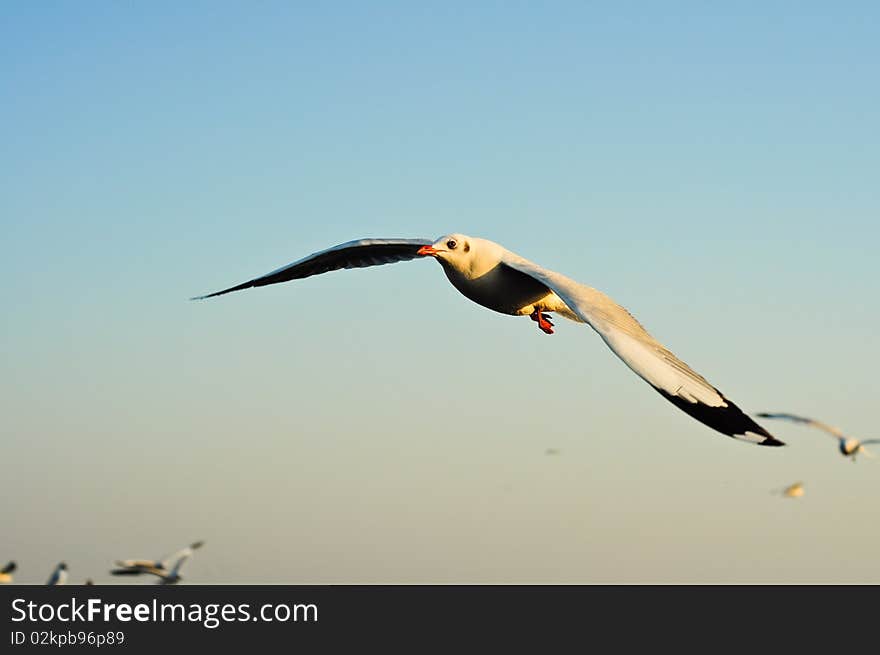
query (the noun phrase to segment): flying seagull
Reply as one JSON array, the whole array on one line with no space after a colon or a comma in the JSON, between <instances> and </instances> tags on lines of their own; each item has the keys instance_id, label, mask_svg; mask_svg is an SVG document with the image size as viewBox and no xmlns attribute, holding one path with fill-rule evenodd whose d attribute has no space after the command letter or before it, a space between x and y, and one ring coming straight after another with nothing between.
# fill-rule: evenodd
<instances>
[{"instance_id":1,"label":"flying seagull","mask_svg":"<svg viewBox=\"0 0 880 655\"><path fill-rule=\"evenodd\" d=\"M192 555L194 551L203 545L204 541L197 541L182 549L159 560L120 560L115 563L121 568L110 571L114 575L135 575L148 574L160 577L158 584L175 584L183 578L180 572L181 567Z\"/></svg>"},{"instance_id":2,"label":"flying seagull","mask_svg":"<svg viewBox=\"0 0 880 655\"><path fill-rule=\"evenodd\" d=\"M812 426L828 433L838 440L838 448L842 455L849 457L855 462L856 455L863 454L869 457L874 457L876 456L865 448L865 444L873 444L880 443L880 439L876 439L860 440L847 436L838 428L816 420L792 414L784 413L775 413L763 412L756 414L759 417L774 419L783 419Z\"/></svg>"},{"instance_id":3,"label":"flying seagull","mask_svg":"<svg viewBox=\"0 0 880 655\"><path fill-rule=\"evenodd\" d=\"M12 573L16 570L17 566L16 561L9 561L0 571L0 583L11 583L13 579Z\"/></svg>"},{"instance_id":4,"label":"flying seagull","mask_svg":"<svg viewBox=\"0 0 880 655\"><path fill-rule=\"evenodd\" d=\"M776 489L771 493L778 493L784 497L791 498L800 497L804 495L804 483L799 481L780 489Z\"/></svg>"},{"instance_id":5,"label":"flying seagull","mask_svg":"<svg viewBox=\"0 0 880 655\"><path fill-rule=\"evenodd\" d=\"M62 561L56 567L53 571L47 583L48 586L62 585L66 584L68 576L66 563Z\"/></svg>"},{"instance_id":6,"label":"flying seagull","mask_svg":"<svg viewBox=\"0 0 880 655\"><path fill-rule=\"evenodd\" d=\"M433 241L422 239L364 239L347 242L310 255L264 275L220 291L192 298L201 300L240 290L300 279L334 270L375 266L430 256L438 261L452 285L467 298L487 308L503 314L529 317L546 334L554 333L549 314L556 313L568 319L590 325L623 362L668 400L695 419L728 436L766 446L784 445L742 411L718 390L653 338L629 312L603 293L529 261L491 241L459 234L450 234Z\"/></svg>"},{"instance_id":7,"label":"flying seagull","mask_svg":"<svg viewBox=\"0 0 880 655\"><path fill-rule=\"evenodd\" d=\"M142 574L150 574L158 577L157 583L162 585L175 584L181 580L180 569L183 564L190 556L186 555L175 562L174 566L170 569L155 567L144 567L133 573ZM131 573L133 572L123 570L121 571L111 571L116 575Z\"/></svg>"}]
</instances>

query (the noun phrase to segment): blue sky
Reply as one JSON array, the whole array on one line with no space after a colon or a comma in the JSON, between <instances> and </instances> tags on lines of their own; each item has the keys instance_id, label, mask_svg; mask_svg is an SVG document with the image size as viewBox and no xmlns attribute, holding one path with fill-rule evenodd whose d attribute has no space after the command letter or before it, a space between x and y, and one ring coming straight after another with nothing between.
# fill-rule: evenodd
<instances>
[{"instance_id":1,"label":"blue sky","mask_svg":"<svg viewBox=\"0 0 880 655\"><path fill-rule=\"evenodd\" d=\"M747 411L776 410L809 413L863 437L872 436L876 388L880 146L877 117L880 10L872 3L739 3L720 12L701 3L339 3L318 8L292 3L87 3L5 3L0 12L0 214L4 235L0 399L5 467L0 558L18 559L22 582L42 582L58 560L67 559L72 575L107 583L113 558L159 555L201 537L208 542L187 567L193 582L880 582L877 494L880 462L843 460L828 437L795 425L764 424L790 446L771 450L736 443L689 419L638 380L587 327L559 320L557 334L546 338L530 321L493 314L459 296L432 261L337 273L193 304L188 297L229 286L336 243L367 236L433 238L453 230L490 238L530 259L611 294L672 350ZM799 500L776 499L768 491L803 478L807 493Z\"/></svg>"}]
</instances>

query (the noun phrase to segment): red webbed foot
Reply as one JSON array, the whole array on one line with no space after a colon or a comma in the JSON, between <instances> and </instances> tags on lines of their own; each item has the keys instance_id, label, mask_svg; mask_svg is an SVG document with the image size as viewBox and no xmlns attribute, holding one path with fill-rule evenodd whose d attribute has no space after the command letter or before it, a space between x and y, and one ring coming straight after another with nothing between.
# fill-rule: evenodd
<instances>
[{"instance_id":1,"label":"red webbed foot","mask_svg":"<svg viewBox=\"0 0 880 655\"><path fill-rule=\"evenodd\" d=\"M549 315L540 312L536 310L529 316L532 320L538 323L538 327L546 334L554 334L553 323L549 319Z\"/></svg>"}]
</instances>

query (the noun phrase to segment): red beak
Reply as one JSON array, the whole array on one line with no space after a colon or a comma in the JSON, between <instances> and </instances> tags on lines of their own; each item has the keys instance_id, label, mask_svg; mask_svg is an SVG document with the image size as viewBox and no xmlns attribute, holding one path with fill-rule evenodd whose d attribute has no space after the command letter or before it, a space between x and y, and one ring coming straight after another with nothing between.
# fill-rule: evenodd
<instances>
[{"instance_id":1,"label":"red beak","mask_svg":"<svg viewBox=\"0 0 880 655\"><path fill-rule=\"evenodd\" d=\"M417 255L425 256L432 255L436 255L439 251L432 246L428 245L422 247L417 251Z\"/></svg>"}]
</instances>

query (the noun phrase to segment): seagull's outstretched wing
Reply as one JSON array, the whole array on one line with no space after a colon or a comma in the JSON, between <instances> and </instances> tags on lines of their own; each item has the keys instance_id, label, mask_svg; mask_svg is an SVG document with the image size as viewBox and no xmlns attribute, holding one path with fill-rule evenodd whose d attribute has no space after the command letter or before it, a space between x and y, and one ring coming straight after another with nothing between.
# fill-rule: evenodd
<instances>
[{"instance_id":1,"label":"seagull's outstretched wing","mask_svg":"<svg viewBox=\"0 0 880 655\"><path fill-rule=\"evenodd\" d=\"M161 568L167 570L171 569L172 567L177 568L177 566L188 558L193 554L193 551L203 546L204 541L199 540L175 552L165 556L161 560Z\"/></svg>"},{"instance_id":2,"label":"seagull's outstretched wing","mask_svg":"<svg viewBox=\"0 0 880 655\"><path fill-rule=\"evenodd\" d=\"M425 239L384 239L374 238L350 241L313 254L255 279L220 291L192 298L192 300L201 300L248 288L268 285L307 277L339 269L358 268L388 264L417 258L419 249L433 242Z\"/></svg>"},{"instance_id":3,"label":"seagull's outstretched wing","mask_svg":"<svg viewBox=\"0 0 880 655\"><path fill-rule=\"evenodd\" d=\"M139 566L135 567L126 567L110 570L111 575L140 575L146 573L152 573L159 570L152 566Z\"/></svg>"},{"instance_id":4,"label":"seagull's outstretched wing","mask_svg":"<svg viewBox=\"0 0 880 655\"><path fill-rule=\"evenodd\" d=\"M755 415L759 417L774 419L783 419L811 426L824 431L839 439L847 437L840 429L819 421L797 415L786 413L782 413L760 412Z\"/></svg>"},{"instance_id":5,"label":"seagull's outstretched wing","mask_svg":"<svg viewBox=\"0 0 880 655\"><path fill-rule=\"evenodd\" d=\"M543 268L506 250L501 263L540 281L562 299L574 314L590 325L625 364L666 398L689 415L708 426L728 436L767 446L785 445L755 422L701 376L680 360L649 334L627 310L599 291L579 283L563 275Z\"/></svg>"},{"instance_id":6,"label":"seagull's outstretched wing","mask_svg":"<svg viewBox=\"0 0 880 655\"><path fill-rule=\"evenodd\" d=\"M127 568L112 570L109 572L114 575L135 575L148 574L157 576L161 578L167 575L168 573L167 569L163 567L151 566L144 566L146 567L133 568L131 569Z\"/></svg>"},{"instance_id":7,"label":"seagull's outstretched wing","mask_svg":"<svg viewBox=\"0 0 880 655\"><path fill-rule=\"evenodd\" d=\"M864 441L860 442L859 453L873 459L877 457L874 453L870 451L865 448L865 443L880 443L880 441L876 440L870 440L868 441Z\"/></svg>"},{"instance_id":8,"label":"seagull's outstretched wing","mask_svg":"<svg viewBox=\"0 0 880 655\"><path fill-rule=\"evenodd\" d=\"M118 560L115 562L117 566L127 568L143 568L154 567L158 564L156 560Z\"/></svg>"},{"instance_id":9,"label":"seagull's outstretched wing","mask_svg":"<svg viewBox=\"0 0 880 655\"><path fill-rule=\"evenodd\" d=\"M186 549L175 562L169 573L171 577L178 575L183 564L192 556L193 552L191 549Z\"/></svg>"}]
</instances>

